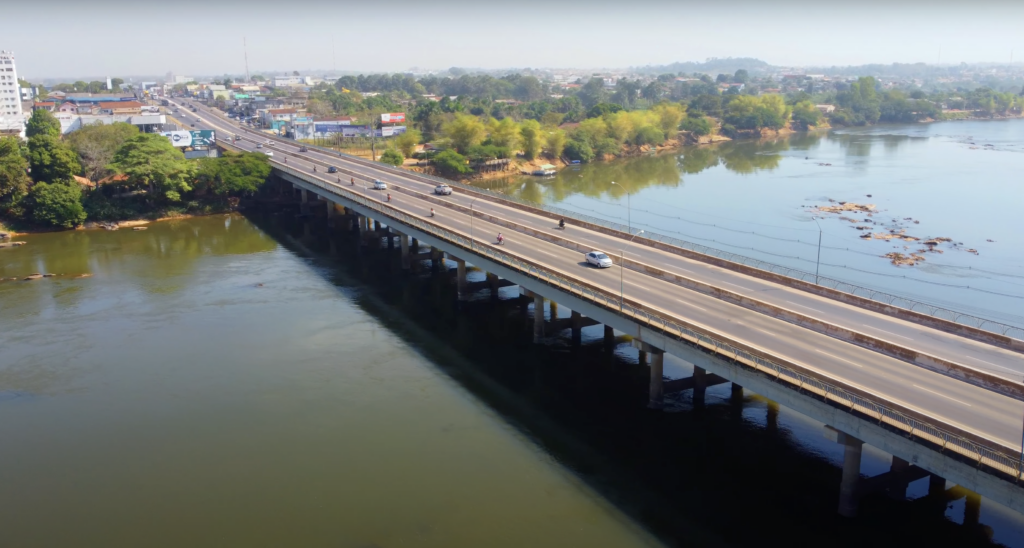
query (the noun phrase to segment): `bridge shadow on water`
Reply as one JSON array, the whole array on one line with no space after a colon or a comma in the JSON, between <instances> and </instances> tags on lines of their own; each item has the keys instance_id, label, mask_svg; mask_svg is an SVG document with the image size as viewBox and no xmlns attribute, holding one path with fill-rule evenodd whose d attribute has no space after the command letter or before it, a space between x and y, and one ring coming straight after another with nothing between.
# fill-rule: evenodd
<instances>
[{"instance_id":1,"label":"bridge shadow on water","mask_svg":"<svg viewBox=\"0 0 1024 548\"><path fill-rule=\"evenodd\" d=\"M797 546L991 546L991 527L959 525L946 517L946 501L897 501L882 495L870 495L861 501L860 517L849 521L836 515L841 470L824 455L809 448L792 429L777 425L778 407L749 392L741 399L709 391L706 406L694 406L685 396L673 403L673 413L647 410L649 372L620 336L616 353L605 350L600 325L585 329L582 345L573 347L567 323L563 333L550 333L539 345L532 342L532 299L519 298L515 286L502 289L496 299L484 288L460 303L452 263L433 270L428 260L403 271L399 249L389 249L376 239L361 247L358 234L328 229L323 217L311 219L308 226L292 212L251 211L247 217L293 253L311 259L318 272L355 299L356 304L396 333L616 507L670 546L752 545ZM470 279L483 280L483 272L471 272Z\"/></svg>"}]
</instances>

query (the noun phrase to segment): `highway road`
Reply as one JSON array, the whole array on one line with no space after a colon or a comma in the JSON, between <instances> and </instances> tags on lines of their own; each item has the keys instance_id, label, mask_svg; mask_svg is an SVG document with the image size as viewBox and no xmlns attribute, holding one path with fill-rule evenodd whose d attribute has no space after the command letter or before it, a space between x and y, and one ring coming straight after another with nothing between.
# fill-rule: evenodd
<instances>
[{"instance_id":1,"label":"highway road","mask_svg":"<svg viewBox=\"0 0 1024 548\"><path fill-rule=\"evenodd\" d=\"M1012 451L1020 450L1024 403L875 352L629 269L624 274L626 295L650 307L797 364L923 414L979 435ZM615 255L624 249L626 256L778 306L1020 382L1024 371L1023 355L908 322L647 247L629 246L616 237L570 226L565 236ZM619 292L619 267L601 270L586 266L581 253L477 219L472 222L477 243L491 246L498 231L506 234L506 251L584 279L614 293ZM367 179L378 178L392 184L430 194L434 185L312 150L297 157L289 155L287 166L331 182L337 178L324 172L325 163L364 175L350 187L347 174L341 177L343 188L361 192L374 199L383 199L383 194L370 188ZM484 199L473 199L457 192L445 199L505 219L540 230L558 232L552 220ZM468 216L403 193L392 192L391 205L409 213L426 215L431 206L437 211L436 223L468 235L471 230ZM220 139L239 133L244 138L235 145L254 152L256 142L265 140L252 133L246 133L201 106L197 128L217 130ZM277 142L264 150L298 152L298 147ZM182 121L194 123L196 116L189 113Z\"/></svg>"}]
</instances>

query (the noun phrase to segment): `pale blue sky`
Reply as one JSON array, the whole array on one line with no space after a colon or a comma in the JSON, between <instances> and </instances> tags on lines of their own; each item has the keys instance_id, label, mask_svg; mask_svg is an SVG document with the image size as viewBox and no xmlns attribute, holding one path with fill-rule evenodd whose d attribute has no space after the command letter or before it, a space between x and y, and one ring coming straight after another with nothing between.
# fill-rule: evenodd
<instances>
[{"instance_id":1,"label":"pale blue sky","mask_svg":"<svg viewBox=\"0 0 1024 548\"><path fill-rule=\"evenodd\" d=\"M0 49L12 50L18 55L19 73L29 78L178 73L192 76L244 72L242 37L247 37L251 73L298 69L313 74L332 69L369 72L400 71L413 67L444 69L453 66L493 68L516 67L619 67L703 60L709 57L756 57L777 65L843 65L868 63L923 62L941 62L1008 62L1013 49L1015 61L1024 63L1024 1L908 2L868 0L834 8L827 2L693 2L658 0L646 2L488 2L460 0L424 2L367 2L325 1L281 2L222 0L211 2L142 2L124 3L119 0L84 5L68 0L68 10L53 9L47 18L33 3L10 3L4 7L4 19L23 19L26 24L7 26L0 38ZM336 62L332 53L331 38L335 40ZM41 32L41 24L49 25L51 32Z\"/></svg>"}]
</instances>

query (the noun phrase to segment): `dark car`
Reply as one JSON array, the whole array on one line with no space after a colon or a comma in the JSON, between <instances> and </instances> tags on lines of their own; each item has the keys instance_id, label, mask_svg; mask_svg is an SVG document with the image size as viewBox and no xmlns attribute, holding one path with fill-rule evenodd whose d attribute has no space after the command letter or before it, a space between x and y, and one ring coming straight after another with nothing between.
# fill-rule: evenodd
<instances>
[{"instance_id":1,"label":"dark car","mask_svg":"<svg viewBox=\"0 0 1024 548\"><path fill-rule=\"evenodd\" d=\"M299 152L308 152L308 148L306 146L302 146L299 148Z\"/></svg>"},{"instance_id":2,"label":"dark car","mask_svg":"<svg viewBox=\"0 0 1024 548\"><path fill-rule=\"evenodd\" d=\"M195 124L194 123L190 125L190 127L195 128Z\"/></svg>"},{"instance_id":3,"label":"dark car","mask_svg":"<svg viewBox=\"0 0 1024 548\"><path fill-rule=\"evenodd\" d=\"M333 166L329 166L327 171L329 172L327 173L335 173L338 171L337 167Z\"/></svg>"}]
</instances>

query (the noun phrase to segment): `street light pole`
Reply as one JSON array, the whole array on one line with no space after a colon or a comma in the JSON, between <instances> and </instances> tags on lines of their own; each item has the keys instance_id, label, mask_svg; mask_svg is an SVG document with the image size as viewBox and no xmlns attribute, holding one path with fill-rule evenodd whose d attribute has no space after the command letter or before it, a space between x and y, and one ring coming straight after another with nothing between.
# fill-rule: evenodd
<instances>
[{"instance_id":1,"label":"street light pole","mask_svg":"<svg viewBox=\"0 0 1024 548\"><path fill-rule=\"evenodd\" d=\"M478 197L473 198L470 205L470 214L471 236L471 250L475 249L474 222L473 224L474 218L474 212L473 208L477 199L479 199L479 195Z\"/></svg>"},{"instance_id":2,"label":"street light pole","mask_svg":"<svg viewBox=\"0 0 1024 548\"><path fill-rule=\"evenodd\" d=\"M630 238L627 243L620 251L620 315L623 311L624 305L624 250L633 240L637 236L645 232L641 229L638 233Z\"/></svg>"},{"instance_id":3,"label":"street light pole","mask_svg":"<svg viewBox=\"0 0 1024 548\"><path fill-rule=\"evenodd\" d=\"M621 184L612 181L611 184L619 186L624 188L627 193L627 216L628 232L631 233L631 194L628 188Z\"/></svg>"},{"instance_id":4,"label":"street light pole","mask_svg":"<svg viewBox=\"0 0 1024 548\"><path fill-rule=\"evenodd\" d=\"M822 235L822 231L820 225L816 219L813 215L812 218L818 227L819 231L819 237L817 254L816 267L816 274L815 272L816 280L815 282L817 286L819 283L820 256L821 249Z\"/></svg>"}]
</instances>

